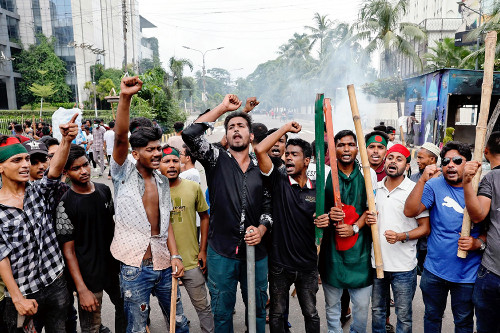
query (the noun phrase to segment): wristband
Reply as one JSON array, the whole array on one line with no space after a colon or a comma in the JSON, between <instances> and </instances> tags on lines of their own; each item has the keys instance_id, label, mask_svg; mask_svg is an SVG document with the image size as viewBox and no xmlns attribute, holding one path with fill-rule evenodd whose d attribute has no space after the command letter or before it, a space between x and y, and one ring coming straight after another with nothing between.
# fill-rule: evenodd
<instances>
[{"instance_id":1,"label":"wristband","mask_svg":"<svg viewBox=\"0 0 500 333\"><path fill-rule=\"evenodd\" d=\"M171 259L179 259L182 263L183 260L181 256L179 255L173 255L172 254Z\"/></svg>"},{"instance_id":2,"label":"wristband","mask_svg":"<svg viewBox=\"0 0 500 333\"><path fill-rule=\"evenodd\" d=\"M401 243L405 243L409 241L410 239L409 232L405 232L406 237L405 239L401 241Z\"/></svg>"}]
</instances>

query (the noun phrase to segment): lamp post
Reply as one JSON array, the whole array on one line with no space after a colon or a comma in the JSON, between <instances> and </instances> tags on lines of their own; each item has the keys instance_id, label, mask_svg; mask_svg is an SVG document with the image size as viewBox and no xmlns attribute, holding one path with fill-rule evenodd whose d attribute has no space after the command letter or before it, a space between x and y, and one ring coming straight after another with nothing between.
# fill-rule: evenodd
<instances>
[{"instance_id":1,"label":"lamp post","mask_svg":"<svg viewBox=\"0 0 500 333\"><path fill-rule=\"evenodd\" d=\"M479 15L478 25L478 29L481 25L481 22L483 17L482 12L482 5L481 1L477 1L479 2L479 11L473 9L467 6L464 2L460 1L456 2L459 6L459 12L461 7L464 7L473 12ZM481 36L479 33L476 42L476 51L480 50L479 49ZM475 64L475 70L478 70L478 57L476 57Z\"/></svg>"},{"instance_id":2,"label":"lamp post","mask_svg":"<svg viewBox=\"0 0 500 333\"><path fill-rule=\"evenodd\" d=\"M205 77L206 73L205 60L205 56L207 52L212 51L223 49L225 47L220 47L212 49L207 50L203 52L203 51L186 46L181 46L184 48L195 51L200 52L202 55L203 64L202 65L202 71L203 87L203 91L202 100L205 101L206 101L206 82Z\"/></svg>"}]
</instances>

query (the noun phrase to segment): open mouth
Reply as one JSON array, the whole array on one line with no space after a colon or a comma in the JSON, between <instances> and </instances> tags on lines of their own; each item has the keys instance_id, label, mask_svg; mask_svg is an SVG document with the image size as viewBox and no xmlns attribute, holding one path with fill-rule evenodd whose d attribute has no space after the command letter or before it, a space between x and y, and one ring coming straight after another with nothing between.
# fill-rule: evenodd
<instances>
[{"instance_id":1,"label":"open mouth","mask_svg":"<svg viewBox=\"0 0 500 333\"><path fill-rule=\"evenodd\" d=\"M372 155L370 156L373 161L380 161L380 156L378 155Z\"/></svg>"},{"instance_id":2,"label":"open mouth","mask_svg":"<svg viewBox=\"0 0 500 333\"><path fill-rule=\"evenodd\" d=\"M271 152L272 156L278 157L281 156L281 153L279 149L272 149Z\"/></svg>"},{"instance_id":3,"label":"open mouth","mask_svg":"<svg viewBox=\"0 0 500 333\"><path fill-rule=\"evenodd\" d=\"M393 172L397 172L397 167L393 165L389 165L387 168L387 170Z\"/></svg>"},{"instance_id":4,"label":"open mouth","mask_svg":"<svg viewBox=\"0 0 500 333\"><path fill-rule=\"evenodd\" d=\"M233 139L242 139L242 136L239 134L234 134L233 137Z\"/></svg>"},{"instance_id":5,"label":"open mouth","mask_svg":"<svg viewBox=\"0 0 500 333\"><path fill-rule=\"evenodd\" d=\"M458 173L456 171L452 170L448 170L446 173L448 176L453 177L457 175Z\"/></svg>"}]
</instances>

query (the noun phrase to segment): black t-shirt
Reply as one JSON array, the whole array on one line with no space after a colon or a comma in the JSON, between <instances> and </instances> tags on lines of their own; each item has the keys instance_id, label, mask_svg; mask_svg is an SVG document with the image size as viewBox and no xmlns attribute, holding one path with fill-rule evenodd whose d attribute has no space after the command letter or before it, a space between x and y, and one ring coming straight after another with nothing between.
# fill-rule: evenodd
<instances>
[{"instance_id":1,"label":"black t-shirt","mask_svg":"<svg viewBox=\"0 0 500 333\"><path fill-rule=\"evenodd\" d=\"M290 177L286 173L285 169L274 166L272 171L268 178L272 191L273 228L272 229L272 249L270 253L270 260L271 264L281 266L287 269L300 271L315 270L317 266L317 252L315 242L315 234L314 215L316 207L316 196L315 183L308 179L306 185L302 188Z\"/></svg>"},{"instance_id":2,"label":"black t-shirt","mask_svg":"<svg viewBox=\"0 0 500 333\"><path fill-rule=\"evenodd\" d=\"M61 244L71 241L75 242L75 251L82 277L88 289L94 292L100 292L106 287L108 283L114 280L118 274L119 264L111 255L110 248L114 232L114 210L111 192L108 186L95 182L95 192L88 194L80 194L70 190L63 196L57 208L56 230Z\"/></svg>"}]
</instances>

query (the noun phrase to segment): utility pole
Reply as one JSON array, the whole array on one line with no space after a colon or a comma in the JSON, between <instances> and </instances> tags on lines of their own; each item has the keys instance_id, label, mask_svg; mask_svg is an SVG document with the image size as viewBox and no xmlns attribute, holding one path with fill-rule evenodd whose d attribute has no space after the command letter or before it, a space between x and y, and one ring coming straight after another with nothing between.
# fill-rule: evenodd
<instances>
[{"instance_id":1,"label":"utility pole","mask_svg":"<svg viewBox=\"0 0 500 333\"><path fill-rule=\"evenodd\" d=\"M123 68L124 72L127 72L127 15L126 0L122 0L122 6L123 22L123 26L124 46L124 53Z\"/></svg>"},{"instance_id":2,"label":"utility pole","mask_svg":"<svg viewBox=\"0 0 500 333\"><path fill-rule=\"evenodd\" d=\"M96 92L95 72L96 65L101 62L97 59L95 64L93 68L93 74L92 81L93 79L94 96L94 103L95 117L97 118L98 115L97 110Z\"/></svg>"}]
</instances>

